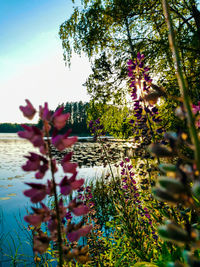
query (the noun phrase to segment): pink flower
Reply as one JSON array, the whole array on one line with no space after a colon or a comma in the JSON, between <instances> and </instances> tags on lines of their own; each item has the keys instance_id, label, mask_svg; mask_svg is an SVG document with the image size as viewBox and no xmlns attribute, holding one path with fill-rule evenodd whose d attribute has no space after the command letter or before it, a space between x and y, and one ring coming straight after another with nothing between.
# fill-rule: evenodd
<instances>
[{"instance_id":1,"label":"pink flower","mask_svg":"<svg viewBox=\"0 0 200 267\"><path fill-rule=\"evenodd\" d=\"M65 173L67 172L70 173L74 173L72 174L76 173L77 163L74 163L70 162L72 156L72 152L71 152L67 154L66 154L62 161L61 160L61 164Z\"/></svg>"},{"instance_id":2,"label":"pink flower","mask_svg":"<svg viewBox=\"0 0 200 267\"><path fill-rule=\"evenodd\" d=\"M22 127L26 130L24 131L19 131L18 134L19 137L29 140L35 147L39 147L42 154L45 154L46 150L46 147L43 138L43 134L37 127L33 126L28 126L23 124Z\"/></svg>"},{"instance_id":3,"label":"pink flower","mask_svg":"<svg viewBox=\"0 0 200 267\"><path fill-rule=\"evenodd\" d=\"M66 213L66 209L68 208L64 207L63 203L63 199L61 198L59 201L58 206L59 204L59 209L60 217L63 219L66 215L67 211Z\"/></svg>"},{"instance_id":4,"label":"pink flower","mask_svg":"<svg viewBox=\"0 0 200 267\"><path fill-rule=\"evenodd\" d=\"M66 121L69 119L70 115L70 113L66 113L62 114L62 113L64 109L64 107L60 107L62 108L57 109L53 115L52 117L53 119L53 123L55 127L59 130L60 130L66 125Z\"/></svg>"},{"instance_id":5,"label":"pink flower","mask_svg":"<svg viewBox=\"0 0 200 267\"><path fill-rule=\"evenodd\" d=\"M52 112L48 109L48 103L46 102L45 101L44 106L45 107L39 106L39 115L42 120L50 121L52 116Z\"/></svg>"},{"instance_id":6,"label":"pink flower","mask_svg":"<svg viewBox=\"0 0 200 267\"><path fill-rule=\"evenodd\" d=\"M73 144L77 142L77 137L73 136L75 137L68 137L71 131L68 131L66 134L62 135L57 135L53 137L52 138L52 144L60 151L62 151L67 148L72 146Z\"/></svg>"},{"instance_id":7,"label":"pink flower","mask_svg":"<svg viewBox=\"0 0 200 267\"><path fill-rule=\"evenodd\" d=\"M38 171L35 175L36 178L39 179L43 178L45 174L48 169L48 160L42 156L35 153L30 153L30 156L24 156L29 159L28 160L26 163L26 165L22 166L22 169L25 171Z\"/></svg>"},{"instance_id":8,"label":"pink flower","mask_svg":"<svg viewBox=\"0 0 200 267\"><path fill-rule=\"evenodd\" d=\"M56 241L57 239L57 227L58 223L56 213L57 212L53 211L50 219L48 222L48 228L51 233L52 240ZM60 218L62 219L66 216L67 212L66 214L66 207L63 206L63 201L61 198L58 204L59 206L59 210Z\"/></svg>"},{"instance_id":9,"label":"pink flower","mask_svg":"<svg viewBox=\"0 0 200 267\"><path fill-rule=\"evenodd\" d=\"M129 65L133 65L133 62L130 58L127 63Z\"/></svg>"},{"instance_id":10,"label":"pink flower","mask_svg":"<svg viewBox=\"0 0 200 267\"><path fill-rule=\"evenodd\" d=\"M33 188L24 191L24 195L28 197L30 197L30 198L33 203L36 203L42 201L49 192L48 187L46 185L33 183L25 183L28 185L32 187Z\"/></svg>"},{"instance_id":11,"label":"pink flower","mask_svg":"<svg viewBox=\"0 0 200 267\"><path fill-rule=\"evenodd\" d=\"M36 227L40 226L41 223L44 222L48 221L50 218L50 212L49 208L42 203L40 203L42 207L43 208L36 208L32 207L32 208L34 212L34 214L31 214L24 217L24 220L28 223Z\"/></svg>"},{"instance_id":12,"label":"pink flower","mask_svg":"<svg viewBox=\"0 0 200 267\"><path fill-rule=\"evenodd\" d=\"M49 220L48 224L48 228L51 233L57 232L57 227L58 223L57 220L56 215L54 216Z\"/></svg>"},{"instance_id":13,"label":"pink flower","mask_svg":"<svg viewBox=\"0 0 200 267\"><path fill-rule=\"evenodd\" d=\"M197 120L196 123L195 123L198 128L200 128L200 120Z\"/></svg>"},{"instance_id":14,"label":"pink flower","mask_svg":"<svg viewBox=\"0 0 200 267\"><path fill-rule=\"evenodd\" d=\"M26 106L21 106L19 107L21 111L22 111L24 116L31 120L31 118L32 120L36 112L35 108L32 106L31 102L27 99L25 100L27 104Z\"/></svg>"},{"instance_id":15,"label":"pink flower","mask_svg":"<svg viewBox=\"0 0 200 267\"><path fill-rule=\"evenodd\" d=\"M193 103L192 108L192 110L194 114L198 113L200 110L200 101L198 101L198 105L194 105Z\"/></svg>"},{"instance_id":16,"label":"pink flower","mask_svg":"<svg viewBox=\"0 0 200 267\"><path fill-rule=\"evenodd\" d=\"M41 231L36 235L34 236L33 241L34 245L33 248L34 252L38 252L38 253L42 254L48 249L50 240L51 240L48 236Z\"/></svg>"},{"instance_id":17,"label":"pink flower","mask_svg":"<svg viewBox=\"0 0 200 267\"><path fill-rule=\"evenodd\" d=\"M71 193L72 191L77 189L81 187L83 185L84 181L84 179L82 179L76 180L77 172L73 174L69 180L67 176L66 176L62 179L59 185L61 190L61 194L66 195L72 194Z\"/></svg>"},{"instance_id":18,"label":"pink flower","mask_svg":"<svg viewBox=\"0 0 200 267\"><path fill-rule=\"evenodd\" d=\"M69 210L73 212L76 216L81 216L85 215L89 212L89 208L81 202L76 202L76 199L75 199L71 201L68 206Z\"/></svg>"},{"instance_id":19,"label":"pink flower","mask_svg":"<svg viewBox=\"0 0 200 267\"><path fill-rule=\"evenodd\" d=\"M72 209L72 212L77 216L81 216L86 215L89 211L89 209L86 205L80 204L78 206Z\"/></svg>"},{"instance_id":20,"label":"pink flower","mask_svg":"<svg viewBox=\"0 0 200 267\"><path fill-rule=\"evenodd\" d=\"M91 231L92 227L92 225L85 225L78 229L75 228L77 227L73 224L74 225L70 228L73 228L69 230L72 230L68 233L67 234L67 238L68 238L70 242L78 241L79 240L81 236L85 236Z\"/></svg>"},{"instance_id":21,"label":"pink flower","mask_svg":"<svg viewBox=\"0 0 200 267\"><path fill-rule=\"evenodd\" d=\"M140 59L144 59L144 54L140 54L140 52L138 52L137 55L137 59L142 60Z\"/></svg>"},{"instance_id":22,"label":"pink flower","mask_svg":"<svg viewBox=\"0 0 200 267\"><path fill-rule=\"evenodd\" d=\"M69 212L67 212L65 217L67 220L71 220L72 218L71 213Z\"/></svg>"}]
</instances>

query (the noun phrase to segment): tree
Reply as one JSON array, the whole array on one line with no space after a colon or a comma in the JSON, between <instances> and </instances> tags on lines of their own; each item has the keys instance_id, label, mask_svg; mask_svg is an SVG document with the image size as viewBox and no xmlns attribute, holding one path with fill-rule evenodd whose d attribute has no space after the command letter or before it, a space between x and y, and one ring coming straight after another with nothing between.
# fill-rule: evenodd
<instances>
[{"instance_id":1,"label":"tree","mask_svg":"<svg viewBox=\"0 0 200 267\"><path fill-rule=\"evenodd\" d=\"M89 135L90 133L88 128L87 127L87 109L89 105L86 101L86 103L84 103L81 101L77 102L67 102L62 104L63 107L64 105L64 113L70 113L70 117L67 123L66 127L64 127L63 132L65 132L68 130L66 129L72 128L73 130L73 134L84 135Z\"/></svg>"},{"instance_id":2,"label":"tree","mask_svg":"<svg viewBox=\"0 0 200 267\"><path fill-rule=\"evenodd\" d=\"M151 73L159 85L164 86L167 92L172 95L179 95L179 92L168 42L168 31L165 24L161 3L159 0L152 0L148 1L144 0L83 0L82 6L74 7L74 11L70 18L61 25L59 34L63 45L65 59L69 64L73 50L77 54L85 53L91 61L93 73L88 78L85 84L89 93L94 101L106 104L122 104L126 105L126 95L128 90L126 65L128 58L134 58L138 51L145 54L148 65L152 66ZM200 53L200 13L195 0L170 0L170 7L179 45L181 60L183 64L184 73L188 82L192 99L194 103L199 99L200 79L200 63L199 59Z\"/></svg>"},{"instance_id":3,"label":"tree","mask_svg":"<svg viewBox=\"0 0 200 267\"><path fill-rule=\"evenodd\" d=\"M104 126L104 130L106 133L111 135L115 137L126 138L133 134L132 127L129 122L133 117L133 115L131 116L130 114L131 112L129 108L125 106L118 106L107 104L99 103L95 103L94 101L90 101L90 105L88 108L88 122L92 120L93 121L100 119L100 123Z\"/></svg>"}]
</instances>

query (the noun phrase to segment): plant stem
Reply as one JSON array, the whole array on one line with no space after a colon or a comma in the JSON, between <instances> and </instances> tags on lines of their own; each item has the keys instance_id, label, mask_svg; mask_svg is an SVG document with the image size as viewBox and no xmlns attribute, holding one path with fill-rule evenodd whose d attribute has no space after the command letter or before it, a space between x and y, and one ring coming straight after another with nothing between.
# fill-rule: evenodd
<instances>
[{"instance_id":1,"label":"plant stem","mask_svg":"<svg viewBox=\"0 0 200 267\"><path fill-rule=\"evenodd\" d=\"M58 238L57 242L59 254L59 266L62 267L63 265L63 256L62 243L61 226L60 214L58 202L58 198L56 189L56 185L54 173L54 168L52 160L51 147L49 135L48 129L47 131L48 127L47 124L46 126L44 121L45 128L45 132L47 137L48 152L49 154L50 164L51 174L52 176L53 190L55 205L56 212L57 226L57 230Z\"/></svg>"},{"instance_id":2,"label":"plant stem","mask_svg":"<svg viewBox=\"0 0 200 267\"><path fill-rule=\"evenodd\" d=\"M111 163L108 156L107 152L104 146L104 144L101 138L99 137L100 142L102 146L103 150L107 160L111 174L113 180L115 183L115 178L112 170Z\"/></svg>"},{"instance_id":3,"label":"plant stem","mask_svg":"<svg viewBox=\"0 0 200 267\"><path fill-rule=\"evenodd\" d=\"M178 48L176 44L175 35L173 28L173 24L170 15L169 7L168 2L167 0L162 0L163 7L165 18L169 32L169 42L171 50L173 55L173 59L175 67L176 74L179 86L180 92L183 97L184 105L187 112L187 118L188 126L189 128L192 141L195 147L195 159L197 168L199 173L200 173L200 145L197 133L195 126L195 121L193 116L191 107L190 103L190 99L189 97L185 78L184 78L182 69L179 55Z\"/></svg>"},{"instance_id":4,"label":"plant stem","mask_svg":"<svg viewBox=\"0 0 200 267\"><path fill-rule=\"evenodd\" d=\"M156 142L153 129L152 128L152 124L149 118L149 116L146 110L146 103L143 97L144 110L147 118L147 119L151 133L152 137L154 143L156 143ZM155 158L157 158L158 164L160 164L160 160L158 156ZM148 159L147 160L148 162Z\"/></svg>"}]
</instances>

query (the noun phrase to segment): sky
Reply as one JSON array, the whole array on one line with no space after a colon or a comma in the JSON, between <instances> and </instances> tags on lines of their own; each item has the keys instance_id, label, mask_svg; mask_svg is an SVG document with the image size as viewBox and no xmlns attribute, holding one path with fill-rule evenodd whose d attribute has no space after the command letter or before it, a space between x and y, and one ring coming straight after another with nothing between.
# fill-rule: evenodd
<instances>
[{"instance_id":1,"label":"sky","mask_svg":"<svg viewBox=\"0 0 200 267\"><path fill-rule=\"evenodd\" d=\"M73 11L71 0L0 0L0 123L10 122L13 123L29 122L22 115L19 109L20 104L25 106L25 99L29 99L36 109L45 102L48 102L51 109L55 109L57 105L69 101L88 101L89 97L83 84L91 71L89 62L87 58L83 56L73 55L72 62L70 69L66 67L63 58L62 44L58 34L59 27L65 20L69 18ZM31 122L37 122L37 118Z\"/></svg>"}]
</instances>

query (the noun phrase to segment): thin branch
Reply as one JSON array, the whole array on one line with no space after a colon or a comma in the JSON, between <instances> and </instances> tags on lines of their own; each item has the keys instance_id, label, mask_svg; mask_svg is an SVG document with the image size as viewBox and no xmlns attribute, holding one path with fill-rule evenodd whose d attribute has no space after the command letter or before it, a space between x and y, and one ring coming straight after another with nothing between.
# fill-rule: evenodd
<instances>
[{"instance_id":1,"label":"thin branch","mask_svg":"<svg viewBox=\"0 0 200 267\"><path fill-rule=\"evenodd\" d=\"M192 31L193 32L195 32L195 30L192 26L188 21L188 19L186 19L181 15L183 14L180 14L178 10L172 7L170 7L170 10L177 14L179 18L180 17L183 21L183 22L187 24L188 26Z\"/></svg>"}]
</instances>

